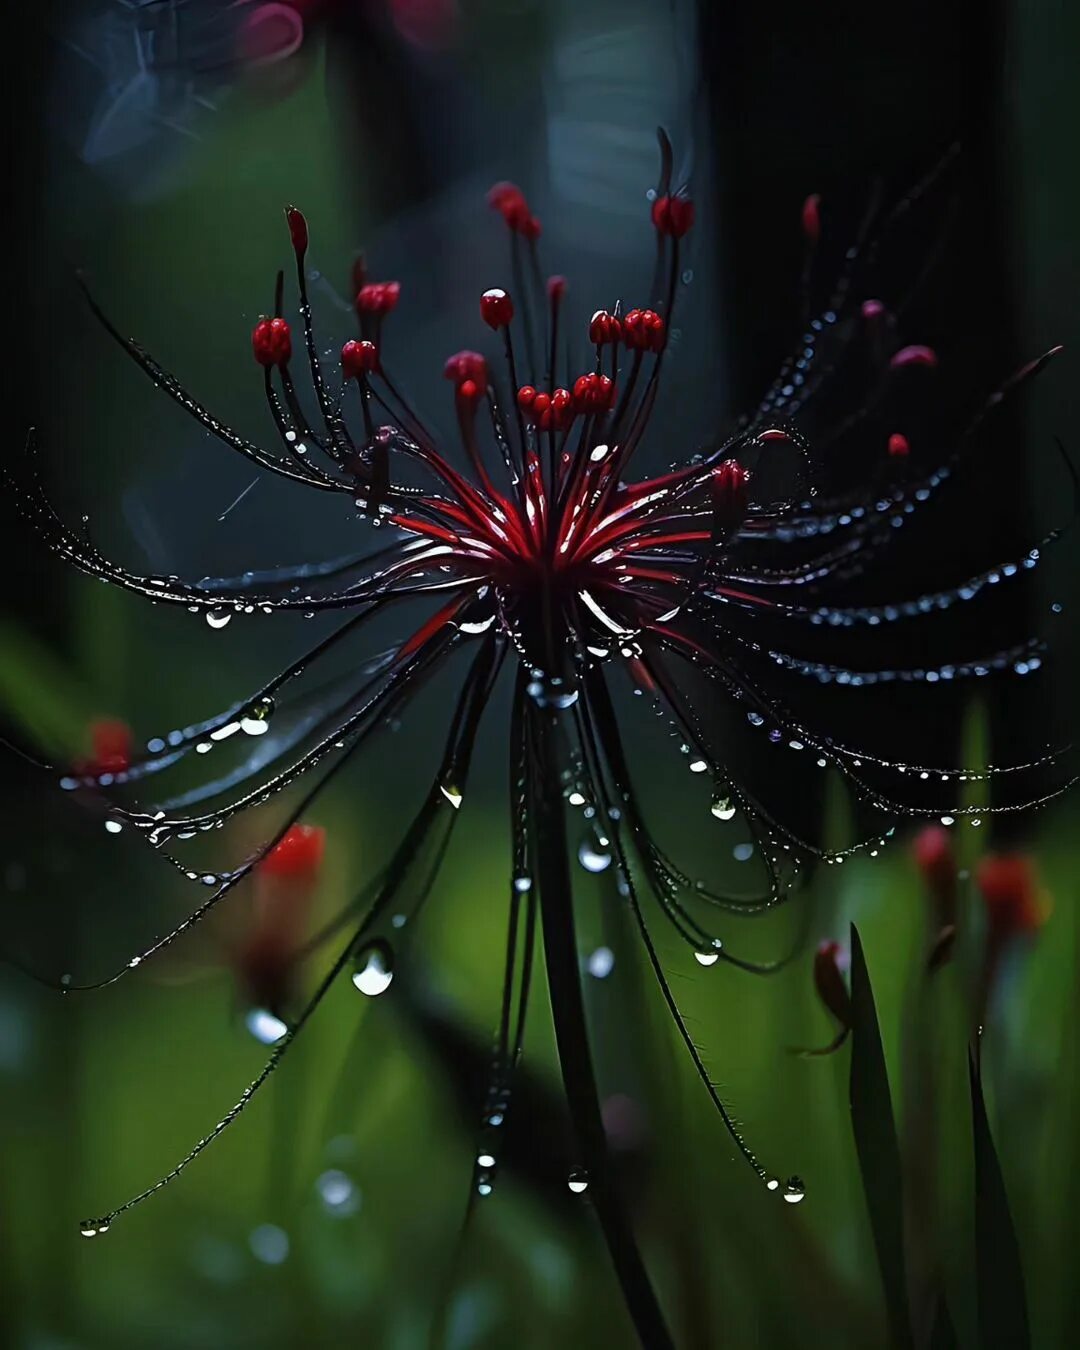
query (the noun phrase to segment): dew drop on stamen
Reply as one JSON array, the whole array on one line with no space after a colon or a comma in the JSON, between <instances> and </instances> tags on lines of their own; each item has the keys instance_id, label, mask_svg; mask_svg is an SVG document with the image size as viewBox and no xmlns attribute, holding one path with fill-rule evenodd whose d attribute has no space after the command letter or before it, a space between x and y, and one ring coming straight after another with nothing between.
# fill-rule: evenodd
<instances>
[{"instance_id":1,"label":"dew drop on stamen","mask_svg":"<svg viewBox=\"0 0 1080 1350\"><path fill-rule=\"evenodd\" d=\"M574 1194L579 1194L583 1193L587 1190L589 1183L588 1173L583 1169L575 1169L569 1173L567 1181L568 1189Z\"/></svg>"},{"instance_id":2,"label":"dew drop on stamen","mask_svg":"<svg viewBox=\"0 0 1080 1350\"><path fill-rule=\"evenodd\" d=\"M605 870L610 866L612 860L610 852L601 851L588 841L583 841L578 850L578 859L581 866L590 873L599 873Z\"/></svg>"},{"instance_id":3,"label":"dew drop on stamen","mask_svg":"<svg viewBox=\"0 0 1080 1350\"><path fill-rule=\"evenodd\" d=\"M374 997L384 993L393 980L392 956L388 947L382 943L374 943L357 957L357 967L352 977L352 982L359 991L369 997Z\"/></svg>"},{"instance_id":4,"label":"dew drop on stamen","mask_svg":"<svg viewBox=\"0 0 1080 1350\"><path fill-rule=\"evenodd\" d=\"M105 828L107 832L114 834L119 834L123 828L122 823L118 820L111 819L105 821Z\"/></svg>"},{"instance_id":5,"label":"dew drop on stamen","mask_svg":"<svg viewBox=\"0 0 1080 1350\"><path fill-rule=\"evenodd\" d=\"M223 608L215 608L207 611L205 616L208 626L216 630L224 628L230 621L232 615Z\"/></svg>"},{"instance_id":6,"label":"dew drop on stamen","mask_svg":"<svg viewBox=\"0 0 1080 1350\"><path fill-rule=\"evenodd\" d=\"M783 1194L784 1201L790 1204L800 1203L805 1198L806 1192L805 1184L798 1176L791 1176L785 1183Z\"/></svg>"},{"instance_id":7,"label":"dew drop on stamen","mask_svg":"<svg viewBox=\"0 0 1080 1350\"><path fill-rule=\"evenodd\" d=\"M736 808L730 798L724 797L717 797L711 804L711 814L718 819L725 822L733 819L736 814Z\"/></svg>"},{"instance_id":8,"label":"dew drop on stamen","mask_svg":"<svg viewBox=\"0 0 1080 1350\"><path fill-rule=\"evenodd\" d=\"M239 725L241 730L249 736L258 736L264 734L269 728L270 719L274 710L274 701L268 697L264 697L251 706L241 717Z\"/></svg>"}]
</instances>

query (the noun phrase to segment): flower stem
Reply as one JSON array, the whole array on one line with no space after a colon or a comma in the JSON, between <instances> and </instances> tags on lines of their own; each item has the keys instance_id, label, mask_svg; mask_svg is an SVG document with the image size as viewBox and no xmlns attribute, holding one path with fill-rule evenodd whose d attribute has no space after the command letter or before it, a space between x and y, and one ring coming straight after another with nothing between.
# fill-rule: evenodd
<instances>
[{"instance_id":1,"label":"flower stem","mask_svg":"<svg viewBox=\"0 0 1080 1350\"><path fill-rule=\"evenodd\" d=\"M531 803L535 828L535 864L540 893L545 960L557 1047L566 1095L582 1163L588 1172L589 1190L628 1310L644 1350L674 1350L674 1344L631 1226L630 1219L618 1189L603 1124L587 1029L580 980L564 809L559 787L558 760L555 743L558 714L538 707L529 709L533 747Z\"/></svg>"}]
</instances>

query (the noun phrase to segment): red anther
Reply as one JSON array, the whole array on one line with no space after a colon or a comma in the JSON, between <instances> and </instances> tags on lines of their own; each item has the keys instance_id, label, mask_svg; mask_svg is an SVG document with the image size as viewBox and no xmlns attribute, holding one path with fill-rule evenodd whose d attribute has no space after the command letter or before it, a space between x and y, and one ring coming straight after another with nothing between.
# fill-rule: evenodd
<instances>
[{"instance_id":1,"label":"red anther","mask_svg":"<svg viewBox=\"0 0 1080 1350\"><path fill-rule=\"evenodd\" d=\"M814 984L819 997L826 1008L840 1023L843 1028L849 1028L852 1020L851 998L842 974L848 967L848 954L837 941L823 941L818 945L814 959Z\"/></svg>"},{"instance_id":2,"label":"red anther","mask_svg":"<svg viewBox=\"0 0 1080 1350\"><path fill-rule=\"evenodd\" d=\"M561 275L552 275L547 279L546 288L549 301L554 304L559 304L564 299L567 289L567 282L565 277Z\"/></svg>"},{"instance_id":3,"label":"red anther","mask_svg":"<svg viewBox=\"0 0 1080 1350\"><path fill-rule=\"evenodd\" d=\"M357 294L355 303L358 311L362 314L384 316L393 310L398 303L401 287L397 281L363 284Z\"/></svg>"},{"instance_id":4,"label":"red anther","mask_svg":"<svg viewBox=\"0 0 1080 1350\"><path fill-rule=\"evenodd\" d=\"M542 232L542 226L540 220L535 216L530 214L524 222L518 227L521 234L528 240L533 241L539 238Z\"/></svg>"},{"instance_id":5,"label":"red anther","mask_svg":"<svg viewBox=\"0 0 1080 1350\"><path fill-rule=\"evenodd\" d=\"M666 195L657 198L652 205L651 214L652 222L659 235L681 240L694 224L695 210L693 202L685 195Z\"/></svg>"},{"instance_id":6,"label":"red anther","mask_svg":"<svg viewBox=\"0 0 1080 1350\"><path fill-rule=\"evenodd\" d=\"M871 321L877 320L885 314L885 306L882 301L875 299L866 299L861 306L861 314L864 320Z\"/></svg>"},{"instance_id":7,"label":"red anther","mask_svg":"<svg viewBox=\"0 0 1080 1350\"><path fill-rule=\"evenodd\" d=\"M252 332L252 346L254 357L258 363L265 367L286 365L291 356L291 331L288 322L278 316L272 319L261 318Z\"/></svg>"},{"instance_id":8,"label":"red anther","mask_svg":"<svg viewBox=\"0 0 1080 1350\"><path fill-rule=\"evenodd\" d=\"M976 872L976 880L986 911L991 941L1001 943L1015 937L1032 934L1042 926L1046 917L1046 910L1040 899L1038 882L1033 864L1029 858L1021 855L990 855L981 860Z\"/></svg>"},{"instance_id":9,"label":"red anther","mask_svg":"<svg viewBox=\"0 0 1080 1350\"><path fill-rule=\"evenodd\" d=\"M503 289L493 288L483 293L480 300L481 317L493 330L508 327L514 316L514 307L510 297Z\"/></svg>"},{"instance_id":10,"label":"red anther","mask_svg":"<svg viewBox=\"0 0 1080 1350\"><path fill-rule=\"evenodd\" d=\"M309 240L308 226L304 215L296 208L291 206L286 209L286 216L293 248L297 255L302 257L307 251Z\"/></svg>"},{"instance_id":11,"label":"red anther","mask_svg":"<svg viewBox=\"0 0 1080 1350\"><path fill-rule=\"evenodd\" d=\"M749 498L748 485L750 476L748 471L732 457L723 461L713 469L711 476L711 486L714 508L718 524L724 528L733 528L740 524L746 513Z\"/></svg>"},{"instance_id":12,"label":"red anther","mask_svg":"<svg viewBox=\"0 0 1080 1350\"><path fill-rule=\"evenodd\" d=\"M459 386L466 381L470 381L486 390L488 383L488 371L486 359L480 354L473 351L464 350L448 358L444 365L444 376Z\"/></svg>"},{"instance_id":13,"label":"red anther","mask_svg":"<svg viewBox=\"0 0 1080 1350\"><path fill-rule=\"evenodd\" d=\"M91 772L98 774L124 772L130 767L132 760L133 736L127 724L117 719L99 719L89 725L92 754Z\"/></svg>"},{"instance_id":14,"label":"red anther","mask_svg":"<svg viewBox=\"0 0 1080 1350\"><path fill-rule=\"evenodd\" d=\"M257 865L257 870L260 875L298 880L314 878L320 868L325 848L326 832L322 827L299 824L293 824L278 842Z\"/></svg>"},{"instance_id":15,"label":"red anther","mask_svg":"<svg viewBox=\"0 0 1080 1350\"><path fill-rule=\"evenodd\" d=\"M767 428L756 436L756 440L760 443L764 443L780 441L788 441L792 438L786 432L779 428Z\"/></svg>"},{"instance_id":16,"label":"red anther","mask_svg":"<svg viewBox=\"0 0 1080 1350\"><path fill-rule=\"evenodd\" d=\"M613 382L607 375L591 372L578 377L573 386L573 401L574 411L578 413L596 413L608 411L614 404L616 390Z\"/></svg>"},{"instance_id":17,"label":"red anther","mask_svg":"<svg viewBox=\"0 0 1080 1350\"><path fill-rule=\"evenodd\" d=\"M896 432L891 434L888 439L888 453L890 457L897 458L903 458L907 457L910 451L910 445L906 436L901 433Z\"/></svg>"},{"instance_id":18,"label":"red anther","mask_svg":"<svg viewBox=\"0 0 1080 1350\"><path fill-rule=\"evenodd\" d=\"M347 379L357 378L375 371L379 368L378 352L375 344L369 341L361 341L349 340L341 348L341 365Z\"/></svg>"},{"instance_id":19,"label":"red anther","mask_svg":"<svg viewBox=\"0 0 1080 1350\"><path fill-rule=\"evenodd\" d=\"M516 185L509 182L499 182L490 189L487 195L488 205L502 215L504 220L511 230L524 233L525 227L532 217L524 193Z\"/></svg>"},{"instance_id":20,"label":"red anther","mask_svg":"<svg viewBox=\"0 0 1080 1350\"><path fill-rule=\"evenodd\" d=\"M812 193L805 200L802 207L801 216L802 229L807 240L812 244L816 243L820 236L820 194Z\"/></svg>"},{"instance_id":21,"label":"red anther","mask_svg":"<svg viewBox=\"0 0 1080 1350\"><path fill-rule=\"evenodd\" d=\"M522 386L517 393L518 406L529 421L541 430L562 430L570 424L574 414L574 401L569 391L563 388L555 389L552 395L538 391L532 386Z\"/></svg>"},{"instance_id":22,"label":"red anther","mask_svg":"<svg viewBox=\"0 0 1080 1350\"><path fill-rule=\"evenodd\" d=\"M459 402L471 408L475 405L484 392L484 388L471 379L464 379L457 385L456 394Z\"/></svg>"},{"instance_id":23,"label":"red anther","mask_svg":"<svg viewBox=\"0 0 1080 1350\"><path fill-rule=\"evenodd\" d=\"M589 331L590 341L596 345L614 344L620 341L622 336L622 324L619 318L606 311L602 310L594 313L590 322Z\"/></svg>"},{"instance_id":24,"label":"red anther","mask_svg":"<svg viewBox=\"0 0 1080 1350\"><path fill-rule=\"evenodd\" d=\"M622 322L622 337L627 347L657 353L663 349L665 338L665 321L651 309L634 309L627 313Z\"/></svg>"},{"instance_id":25,"label":"red anther","mask_svg":"<svg viewBox=\"0 0 1080 1350\"><path fill-rule=\"evenodd\" d=\"M895 369L911 366L936 367L938 363L937 353L930 346L915 344L902 348L891 357L890 366Z\"/></svg>"}]
</instances>

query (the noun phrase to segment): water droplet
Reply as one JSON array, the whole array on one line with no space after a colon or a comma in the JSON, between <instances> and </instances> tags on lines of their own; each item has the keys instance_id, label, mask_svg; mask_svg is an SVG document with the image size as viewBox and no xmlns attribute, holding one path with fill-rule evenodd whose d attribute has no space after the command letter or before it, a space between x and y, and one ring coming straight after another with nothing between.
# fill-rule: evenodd
<instances>
[{"instance_id":1,"label":"water droplet","mask_svg":"<svg viewBox=\"0 0 1080 1350\"><path fill-rule=\"evenodd\" d=\"M373 997L382 994L391 984L393 976L393 963L391 951L385 943L375 942L358 956L356 969L352 977L353 984L363 994Z\"/></svg>"},{"instance_id":2,"label":"water droplet","mask_svg":"<svg viewBox=\"0 0 1080 1350\"><path fill-rule=\"evenodd\" d=\"M232 616L230 612L220 607L207 610L205 616L207 625L216 630L224 628L230 621Z\"/></svg>"},{"instance_id":3,"label":"water droplet","mask_svg":"<svg viewBox=\"0 0 1080 1350\"><path fill-rule=\"evenodd\" d=\"M265 1264L272 1265L280 1265L287 1259L290 1247L288 1235L283 1229L273 1224L262 1224L253 1229L249 1236L249 1246L256 1259Z\"/></svg>"},{"instance_id":4,"label":"water droplet","mask_svg":"<svg viewBox=\"0 0 1080 1350\"><path fill-rule=\"evenodd\" d=\"M754 850L754 845L751 843L742 843L735 846L732 851L734 859L741 862L747 861L752 857Z\"/></svg>"},{"instance_id":5,"label":"water droplet","mask_svg":"<svg viewBox=\"0 0 1080 1350\"><path fill-rule=\"evenodd\" d=\"M568 1176L567 1184L570 1191L575 1194L581 1194L587 1190L589 1182L588 1173L583 1169L573 1169Z\"/></svg>"},{"instance_id":6,"label":"water droplet","mask_svg":"<svg viewBox=\"0 0 1080 1350\"><path fill-rule=\"evenodd\" d=\"M588 958L587 967L589 974L598 979L604 979L611 973L615 963L615 958L612 950L604 945L594 950Z\"/></svg>"},{"instance_id":7,"label":"water droplet","mask_svg":"<svg viewBox=\"0 0 1080 1350\"><path fill-rule=\"evenodd\" d=\"M121 821L113 819L105 820L105 828L109 833L116 834L120 833L123 827Z\"/></svg>"},{"instance_id":8,"label":"water droplet","mask_svg":"<svg viewBox=\"0 0 1080 1350\"><path fill-rule=\"evenodd\" d=\"M690 763L689 768L691 772L695 774L705 772L708 766L705 760L697 759Z\"/></svg>"},{"instance_id":9,"label":"water droplet","mask_svg":"<svg viewBox=\"0 0 1080 1350\"><path fill-rule=\"evenodd\" d=\"M256 1008L248 1011L245 1017L245 1026L249 1033L262 1044L272 1045L282 1040L288 1032L288 1024L266 1009Z\"/></svg>"},{"instance_id":10,"label":"water droplet","mask_svg":"<svg viewBox=\"0 0 1080 1350\"><path fill-rule=\"evenodd\" d=\"M719 959L719 953L715 948L716 943L713 949L695 951L695 960L703 967L709 967L717 963Z\"/></svg>"},{"instance_id":11,"label":"water droplet","mask_svg":"<svg viewBox=\"0 0 1080 1350\"><path fill-rule=\"evenodd\" d=\"M494 1156L489 1153L481 1153L477 1158L477 1165L482 1168L489 1169L495 1167L496 1163Z\"/></svg>"},{"instance_id":12,"label":"water droplet","mask_svg":"<svg viewBox=\"0 0 1080 1350\"><path fill-rule=\"evenodd\" d=\"M359 1210L361 1202L360 1192L349 1175L338 1169L329 1169L318 1177L315 1188L325 1210L339 1217L344 1217L355 1213Z\"/></svg>"},{"instance_id":13,"label":"water droplet","mask_svg":"<svg viewBox=\"0 0 1080 1350\"><path fill-rule=\"evenodd\" d=\"M734 818L737 809L729 797L715 798L711 806L711 813L718 819L722 821L729 821Z\"/></svg>"},{"instance_id":14,"label":"water droplet","mask_svg":"<svg viewBox=\"0 0 1080 1350\"><path fill-rule=\"evenodd\" d=\"M774 1192L779 1188L780 1184L779 1179L772 1177L766 1181L766 1187L769 1191Z\"/></svg>"},{"instance_id":15,"label":"water droplet","mask_svg":"<svg viewBox=\"0 0 1080 1350\"><path fill-rule=\"evenodd\" d=\"M452 784L440 784L440 789L443 795L448 802L455 810L459 809L463 798L463 794L459 788Z\"/></svg>"},{"instance_id":16,"label":"water droplet","mask_svg":"<svg viewBox=\"0 0 1080 1350\"><path fill-rule=\"evenodd\" d=\"M599 873L605 870L610 866L612 859L610 853L597 849L590 841L586 840L579 845L578 858L581 866L587 871L593 873Z\"/></svg>"},{"instance_id":17,"label":"water droplet","mask_svg":"<svg viewBox=\"0 0 1080 1350\"><path fill-rule=\"evenodd\" d=\"M790 1176L784 1185L783 1198L789 1204L798 1204L805 1198L806 1190L805 1185L798 1176Z\"/></svg>"},{"instance_id":18,"label":"water droplet","mask_svg":"<svg viewBox=\"0 0 1080 1350\"><path fill-rule=\"evenodd\" d=\"M239 726L246 735L257 736L264 734L269 728L270 719L274 710L274 701L267 696L255 702L241 717Z\"/></svg>"}]
</instances>

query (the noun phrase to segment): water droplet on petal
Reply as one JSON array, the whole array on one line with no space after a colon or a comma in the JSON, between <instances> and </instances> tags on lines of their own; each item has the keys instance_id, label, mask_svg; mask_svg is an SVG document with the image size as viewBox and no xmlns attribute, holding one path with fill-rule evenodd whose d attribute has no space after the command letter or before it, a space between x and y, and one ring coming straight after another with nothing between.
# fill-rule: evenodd
<instances>
[{"instance_id":1,"label":"water droplet on petal","mask_svg":"<svg viewBox=\"0 0 1080 1350\"><path fill-rule=\"evenodd\" d=\"M790 1204L800 1203L805 1198L806 1190L805 1185L798 1176L790 1176L784 1186L783 1197L785 1201Z\"/></svg>"}]
</instances>

